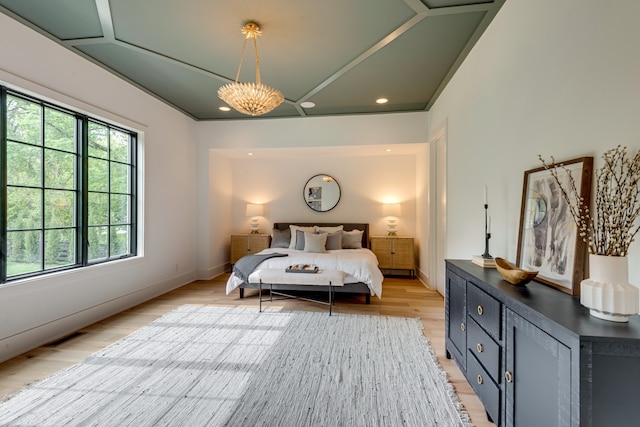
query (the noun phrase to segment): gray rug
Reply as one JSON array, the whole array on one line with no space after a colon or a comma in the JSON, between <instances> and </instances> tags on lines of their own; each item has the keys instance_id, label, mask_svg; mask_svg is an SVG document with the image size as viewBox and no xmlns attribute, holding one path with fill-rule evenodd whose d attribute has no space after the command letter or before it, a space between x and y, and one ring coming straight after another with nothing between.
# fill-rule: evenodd
<instances>
[{"instance_id":1,"label":"gray rug","mask_svg":"<svg viewBox=\"0 0 640 427\"><path fill-rule=\"evenodd\" d=\"M27 388L0 405L0 425L5 426L179 426L470 426L469 420L423 334L420 320L394 317L318 313L269 311L261 313L255 308L231 308L188 305L179 308L74 366Z\"/></svg>"}]
</instances>

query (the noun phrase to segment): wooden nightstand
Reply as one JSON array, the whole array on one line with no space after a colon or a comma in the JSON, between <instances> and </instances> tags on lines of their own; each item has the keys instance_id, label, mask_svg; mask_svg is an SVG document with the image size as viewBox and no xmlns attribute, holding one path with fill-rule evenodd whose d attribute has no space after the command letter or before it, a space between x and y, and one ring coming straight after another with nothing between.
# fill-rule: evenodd
<instances>
[{"instance_id":1,"label":"wooden nightstand","mask_svg":"<svg viewBox=\"0 0 640 427\"><path fill-rule=\"evenodd\" d=\"M408 270L412 278L415 274L415 257L414 240L412 237L394 236L372 236L370 239L372 252L377 256L380 270Z\"/></svg>"},{"instance_id":2,"label":"wooden nightstand","mask_svg":"<svg viewBox=\"0 0 640 427\"><path fill-rule=\"evenodd\" d=\"M270 247L270 234L233 234L231 237L231 264L234 264L243 256L254 254Z\"/></svg>"}]
</instances>

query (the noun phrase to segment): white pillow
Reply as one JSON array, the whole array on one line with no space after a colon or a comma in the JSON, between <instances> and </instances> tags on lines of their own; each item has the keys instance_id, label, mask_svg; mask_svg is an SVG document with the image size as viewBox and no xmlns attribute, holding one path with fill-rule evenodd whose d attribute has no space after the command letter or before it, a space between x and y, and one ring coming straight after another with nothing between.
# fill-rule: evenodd
<instances>
[{"instance_id":1,"label":"white pillow","mask_svg":"<svg viewBox=\"0 0 640 427\"><path fill-rule=\"evenodd\" d=\"M314 233L318 230L316 226L306 227L302 227L294 225L290 225L291 234L291 238L289 246L289 249L296 249L296 244L297 240L296 235L296 231L299 230L306 232Z\"/></svg>"},{"instance_id":2,"label":"white pillow","mask_svg":"<svg viewBox=\"0 0 640 427\"><path fill-rule=\"evenodd\" d=\"M343 231L342 240L342 249L362 249L362 236L364 231L360 230L353 230L351 231Z\"/></svg>"},{"instance_id":3,"label":"white pillow","mask_svg":"<svg viewBox=\"0 0 640 427\"><path fill-rule=\"evenodd\" d=\"M338 225L340 226L326 227L320 226L316 226L317 228L317 232L322 232L333 233L343 230L344 226L342 225Z\"/></svg>"},{"instance_id":4,"label":"white pillow","mask_svg":"<svg viewBox=\"0 0 640 427\"><path fill-rule=\"evenodd\" d=\"M304 235L305 242L304 249L305 252L327 252L325 247L328 234L324 233L318 234L309 232L305 232Z\"/></svg>"}]
</instances>

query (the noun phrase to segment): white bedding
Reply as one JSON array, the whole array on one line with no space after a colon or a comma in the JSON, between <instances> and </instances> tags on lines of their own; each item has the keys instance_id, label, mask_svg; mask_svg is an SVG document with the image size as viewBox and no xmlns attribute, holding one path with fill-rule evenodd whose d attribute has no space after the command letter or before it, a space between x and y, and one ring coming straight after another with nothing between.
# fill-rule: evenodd
<instances>
[{"instance_id":1,"label":"white bedding","mask_svg":"<svg viewBox=\"0 0 640 427\"><path fill-rule=\"evenodd\" d=\"M377 258L370 249L359 249L330 250L324 253L307 252L299 250L279 248L269 248L260 252L260 254L273 253L285 253L289 256L270 258L261 263L253 274L249 276L249 283L259 283L255 273L262 269L282 269L283 273L288 266L296 264L315 264L321 269L339 270L345 272L344 284L360 282L367 284L372 295L381 297L383 276L379 268ZM243 283L237 275L231 274L227 282L227 295Z\"/></svg>"}]
</instances>

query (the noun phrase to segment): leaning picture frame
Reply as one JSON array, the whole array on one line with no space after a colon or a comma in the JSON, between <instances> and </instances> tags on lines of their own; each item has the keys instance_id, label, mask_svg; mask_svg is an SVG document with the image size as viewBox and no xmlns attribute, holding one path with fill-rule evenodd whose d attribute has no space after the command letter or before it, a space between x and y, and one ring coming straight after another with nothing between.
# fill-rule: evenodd
<instances>
[{"instance_id":1,"label":"leaning picture frame","mask_svg":"<svg viewBox=\"0 0 640 427\"><path fill-rule=\"evenodd\" d=\"M522 198L516 263L521 269L538 271L537 280L571 295L580 295L580 283L583 279L587 253L587 246L580 236L570 211L569 206L551 172L543 166L538 168L525 171ZM570 182L573 178L577 192L583 200L591 201L591 185L593 169L593 157L584 157L555 163L563 166L556 169L558 177L564 189L572 188ZM575 194L567 193L568 197L575 198Z\"/></svg>"}]
</instances>

